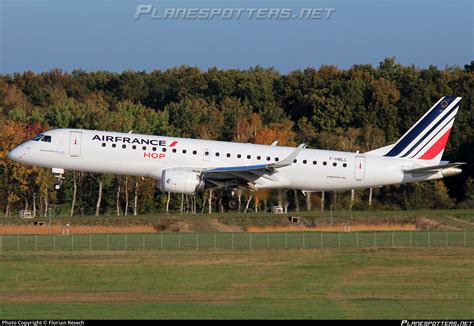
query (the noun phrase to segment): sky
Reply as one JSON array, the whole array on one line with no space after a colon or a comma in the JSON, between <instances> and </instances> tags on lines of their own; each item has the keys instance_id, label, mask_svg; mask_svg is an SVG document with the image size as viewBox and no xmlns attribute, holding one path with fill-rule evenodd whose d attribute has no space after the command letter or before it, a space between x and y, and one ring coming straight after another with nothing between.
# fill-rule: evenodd
<instances>
[{"instance_id":1,"label":"sky","mask_svg":"<svg viewBox=\"0 0 474 326\"><path fill-rule=\"evenodd\" d=\"M130 69L140 71L162 70L181 65L195 66L207 71L209 67L246 69L253 66L273 67L284 73L308 67L318 67L324 64L346 69L355 64L371 64L375 66L386 57L395 57L398 63L423 67L434 65L441 67L468 64L474 57L473 33L474 25L473 0L450 1L440 0L336 0L329 1L289 0L50 0L0 0L0 73L5 74L27 71L42 72L57 68L67 71L78 69L87 71L106 70L118 72ZM247 10L239 18L224 19L217 14L211 19L152 19L150 14L142 14L135 20L138 7L147 5L163 14L165 10L198 9L205 18L206 10L230 8ZM291 10L291 15L297 16L306 10L324 10L312 19L300 19L270 18L266 10ZM253 8L262 10L258 20L255 14L251 17L246 13Z\"/></svg>"}]
</instances>

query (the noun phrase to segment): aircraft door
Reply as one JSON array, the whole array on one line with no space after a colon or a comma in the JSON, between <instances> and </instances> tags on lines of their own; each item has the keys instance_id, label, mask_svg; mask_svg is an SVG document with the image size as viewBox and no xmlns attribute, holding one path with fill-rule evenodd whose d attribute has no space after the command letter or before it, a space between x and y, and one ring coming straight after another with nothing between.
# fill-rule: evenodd
<instances>
[{"instance_id":1,"label":"aircraft door","mask_svg":"<svg viewBox=\"0 0 474 326\"><path fill-rule=\"evenodd\" d=\"M75 157L79 157L81 153L82 137L82 132L72 131L70 133L69 152L70 156Z\"/></svg>"},{"instance_id":2,"label":"aircraft door","mask_svg":"<svg viewBox=\"0 0 474 326\"><path fill-rule=\"evenodd\" d=\"M365 165L366 161L365 157L361 156L356 156L355 161L355 180L358 181L363 181L365 177Z\"/></svg>"}]
</instances>

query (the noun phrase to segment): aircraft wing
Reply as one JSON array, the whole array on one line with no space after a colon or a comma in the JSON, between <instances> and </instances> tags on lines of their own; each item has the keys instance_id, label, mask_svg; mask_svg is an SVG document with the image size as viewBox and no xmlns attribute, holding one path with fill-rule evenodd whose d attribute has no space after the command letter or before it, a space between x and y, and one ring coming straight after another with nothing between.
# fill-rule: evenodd
<instances>
[{"instance_id":1,"label":"aircraft wing","mask_svg":"<svg viewBox=\"0 0 474 326\"><path fill-rule=\"evenodd\" d=\"M229 184L229 182L233 183L237 186L242 186L254 190L255 188L255 182L258 178L263 177L270 180L275 180L272 176L277 169L291 165L300 152L305 148L306 144L300 144L289 156L282 160L277 162L266 164L250 165L234 166L211 168L202 171L204 179L214 184L219 187L223 186L223 183Z\"/></svg>"}]
</instances>

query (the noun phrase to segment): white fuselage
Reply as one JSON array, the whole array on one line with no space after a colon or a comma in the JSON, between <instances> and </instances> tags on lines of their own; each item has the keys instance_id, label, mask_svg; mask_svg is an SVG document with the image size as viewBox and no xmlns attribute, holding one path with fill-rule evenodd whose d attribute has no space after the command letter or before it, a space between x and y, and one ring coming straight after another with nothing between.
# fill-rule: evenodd
<instances>
[{"instance_id":1,"label":"white fuselage","mask_svg":"<svg viewBox=\"0 0 474 326\"><path fill-rule=\"evenodd\" d=\"M160 181L163 170L177 168L202 170L212 168L235 166L247 166L271 163L282 160L292 153L295 148L280 146L259 145L253 144L180 138L76 129L56 129L43 133L50 136L49 141L28 141L15 148L8 156L14 160L29 164L49 168L150 177ZM285 188L309 191L339 190L374 187L386 185L443 178L442 172L426 175L407 174L402 171L407 168L423 167L423 163L412 160L357 153L309 149L303 149L291 165L280 168L270 177L263 176L255 180L255 188Z\"/></svg>"}]
</instances>

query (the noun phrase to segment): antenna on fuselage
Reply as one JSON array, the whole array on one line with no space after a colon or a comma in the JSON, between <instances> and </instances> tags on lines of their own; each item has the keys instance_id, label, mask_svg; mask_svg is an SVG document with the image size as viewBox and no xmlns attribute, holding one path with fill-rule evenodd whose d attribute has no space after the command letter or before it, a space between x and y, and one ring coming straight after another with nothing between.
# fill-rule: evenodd
<instances>
[{"instance_id":1,"label":"antenna on fuselage","mask_svg":"<svg viewBox=\"0 0 474 326\"><path fill-rule=\"evenodd\" d=\"M134 131L132 130L131 130L127 133L130 134Z\"/></svg>"}]
</instances>

